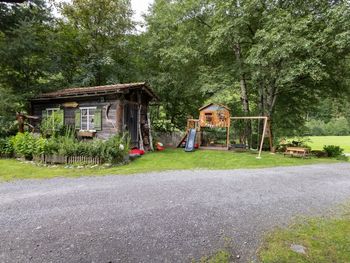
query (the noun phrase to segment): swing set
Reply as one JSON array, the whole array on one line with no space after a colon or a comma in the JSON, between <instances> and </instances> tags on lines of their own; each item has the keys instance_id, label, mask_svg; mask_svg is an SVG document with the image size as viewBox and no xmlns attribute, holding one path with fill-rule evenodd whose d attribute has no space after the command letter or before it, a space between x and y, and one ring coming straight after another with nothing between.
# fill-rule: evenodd
<instances>
[{"instance_id":1,"label":"swing set","mask_svg":"<svg viewBox=\"0 0 350 263\"><path fill-rule=\"evenodd\" d=\"M231 117L230 114L229 108L223 105L211 103L199 109L199 119L187 119L187 126L185 135L178 145L178 147L185 146L186 142L191 139L189 135L191 130L195 135L193 139L193 148L214 149L237 150L255 150L258 151L258 158L261 158L261 155L263 148L265 138L269 138L269 147L272 151L272 136L269 118L265 116L254 116L250 117L246 116L242 117ZM212 132L213 131L219 134L225 134L225 138L221 140L221 143L217 144L213 140L206 138L208 133ZM253 141L252 122L254 120L258 120L257 131L254 135L256 136L256 144L254 145ZM233 143L230 143L230 131L232 131ZM253 146L257 147L254 149ZM251 138L249 139L249 134Z\"/></svg>"},{"instance_id":2,"label":"swing set","mask_svg":"<svg viewBox=\"0 0 350 263\"><path fill-rule=\"evenodd\" d=\"M267 116L252 116L250 117L246 116L243 117L231 117L234 126L235 122L244 121L244 132L239 133L239 130L237 129L237 134L239 138L239 144L233 143L232 146L233 149L243 149L241 148L247 149L254 150L258 151L258 157L256 158L261 158L261 155L263 148L265 138L269 138L269 147L271 152L273 148L273 144L272 135L270 121ZM253 142L252 121L257 120L258 122L256 135L257 137L256 148L253 148ZM248 136L249 132L251 136L250 141ZM263 122L262 127L260 126L261 121ZM233 131L236 131L234 128ZM247 122L250 121L250 123Z\"/></svg>"}]
</instances>

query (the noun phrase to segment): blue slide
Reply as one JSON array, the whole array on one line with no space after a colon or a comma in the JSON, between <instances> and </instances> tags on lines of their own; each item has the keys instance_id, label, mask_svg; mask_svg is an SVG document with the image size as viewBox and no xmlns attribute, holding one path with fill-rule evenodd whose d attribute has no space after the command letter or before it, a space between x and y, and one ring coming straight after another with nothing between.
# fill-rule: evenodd
<instances>
[{"instance_id":1,"label":"blue slide","mask_svg":"<svg viewBox=\"0 0 350 263\"><path fill-rule=\"evenodd\" d=\"M196 129L190 129L189 133L188 134L185 147L185 151L188 152L194 151L195 142L196 136Z\"/></svg>"}]
</instances>

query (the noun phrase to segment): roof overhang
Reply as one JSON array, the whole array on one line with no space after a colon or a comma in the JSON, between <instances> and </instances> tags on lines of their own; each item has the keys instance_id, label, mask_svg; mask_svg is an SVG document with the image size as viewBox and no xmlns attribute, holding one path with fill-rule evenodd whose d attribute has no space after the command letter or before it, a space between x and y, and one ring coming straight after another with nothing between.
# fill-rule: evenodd
<instances>
[{"instance_id":1,"label":"roof overhang","mask_svg":"<svg viewBox=\"0 0 350 263\"><path fill-rule=\"evenodd\" d=\"M127 94L131 90L139 89L145 92L150 96L151 100L157 101L161 100L159 98L153 91L144 81L140 83L120 84L102 86L88 87L74 88L70 88L42 94L35 98L31 99L31 101L48 101L55 100L85 98L91 97L111 95L120 94Z\"/></svg>"}]
</instances>

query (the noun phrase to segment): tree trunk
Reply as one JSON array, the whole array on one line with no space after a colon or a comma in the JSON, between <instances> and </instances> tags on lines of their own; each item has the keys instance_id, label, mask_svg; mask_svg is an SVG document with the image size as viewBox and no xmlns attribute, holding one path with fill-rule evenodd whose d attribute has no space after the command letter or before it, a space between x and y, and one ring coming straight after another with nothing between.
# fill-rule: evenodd
<instances>
[{"instance_id":1,"label":"tree trunk","mask_svg":"<svg viewBox=\"0 0 350 263\"><path fill-rule=\"evenodd\" d=\"M264 94L264 84L262 80L261 80L258 87L258 106L259 114L260 116L264 116L265 115L265 111Z\"/></svg>"},{"instance_id":2,"label":"tree trunk","mask_svg":"<svg viewBox=\"0 0 350 263\"><path fill-rule=\"evenodd\" d=\"M241 95L241 99L243 111L245 116L249 116L250 112L249 104L248 91L246 80L244 72L242 58L241 51L241 47L239 43L235 43L234 48L235 56L237 61L239 72L240 83ZM244 140L248 143L248 147L250 148L252 143L250 139L252 134L252 130L251 121L249 120L244 120L245 124L244 127L245 125Z\"/></svg>"},{"instance_id":3,"label":"tree trunk","mask_svg":"<svg viewBox=\"0 0 350 263\"><path fill-rule=\"evenodd\" d=\"M247 115L250 113L249 102L248 96L248 92L245 75L244 76L243 64L241 54L241 48L239 43L237 43L236 45L235 43L234 49L237 62L239 69L240 84L241 92L241 98L243 110L244 114Z\"/></svg>"}]
</instances>

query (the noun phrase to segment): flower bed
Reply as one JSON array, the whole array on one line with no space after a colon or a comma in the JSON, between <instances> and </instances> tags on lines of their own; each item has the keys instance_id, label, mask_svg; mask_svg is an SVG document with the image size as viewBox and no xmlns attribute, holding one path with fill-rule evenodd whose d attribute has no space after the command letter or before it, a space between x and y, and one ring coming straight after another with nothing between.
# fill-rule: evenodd
<instances>
[{"instance_id":1,"label":"flower bed","mask_svg":"<svg viewBox=\"0 0 350 263\"><path fill-rule=\"evenodd\" d=\"M84 164L99 165L103 163L119 164L124 163L128 154L128 140L123 136L116 135L105 141L97 139L84 141L80 141L71 133L64 136L59 136L47 138L42 137L29 133L20 133L15 136L0 140L0 156L13 156L47 164Z\"/></svg>"}]
</instances>

